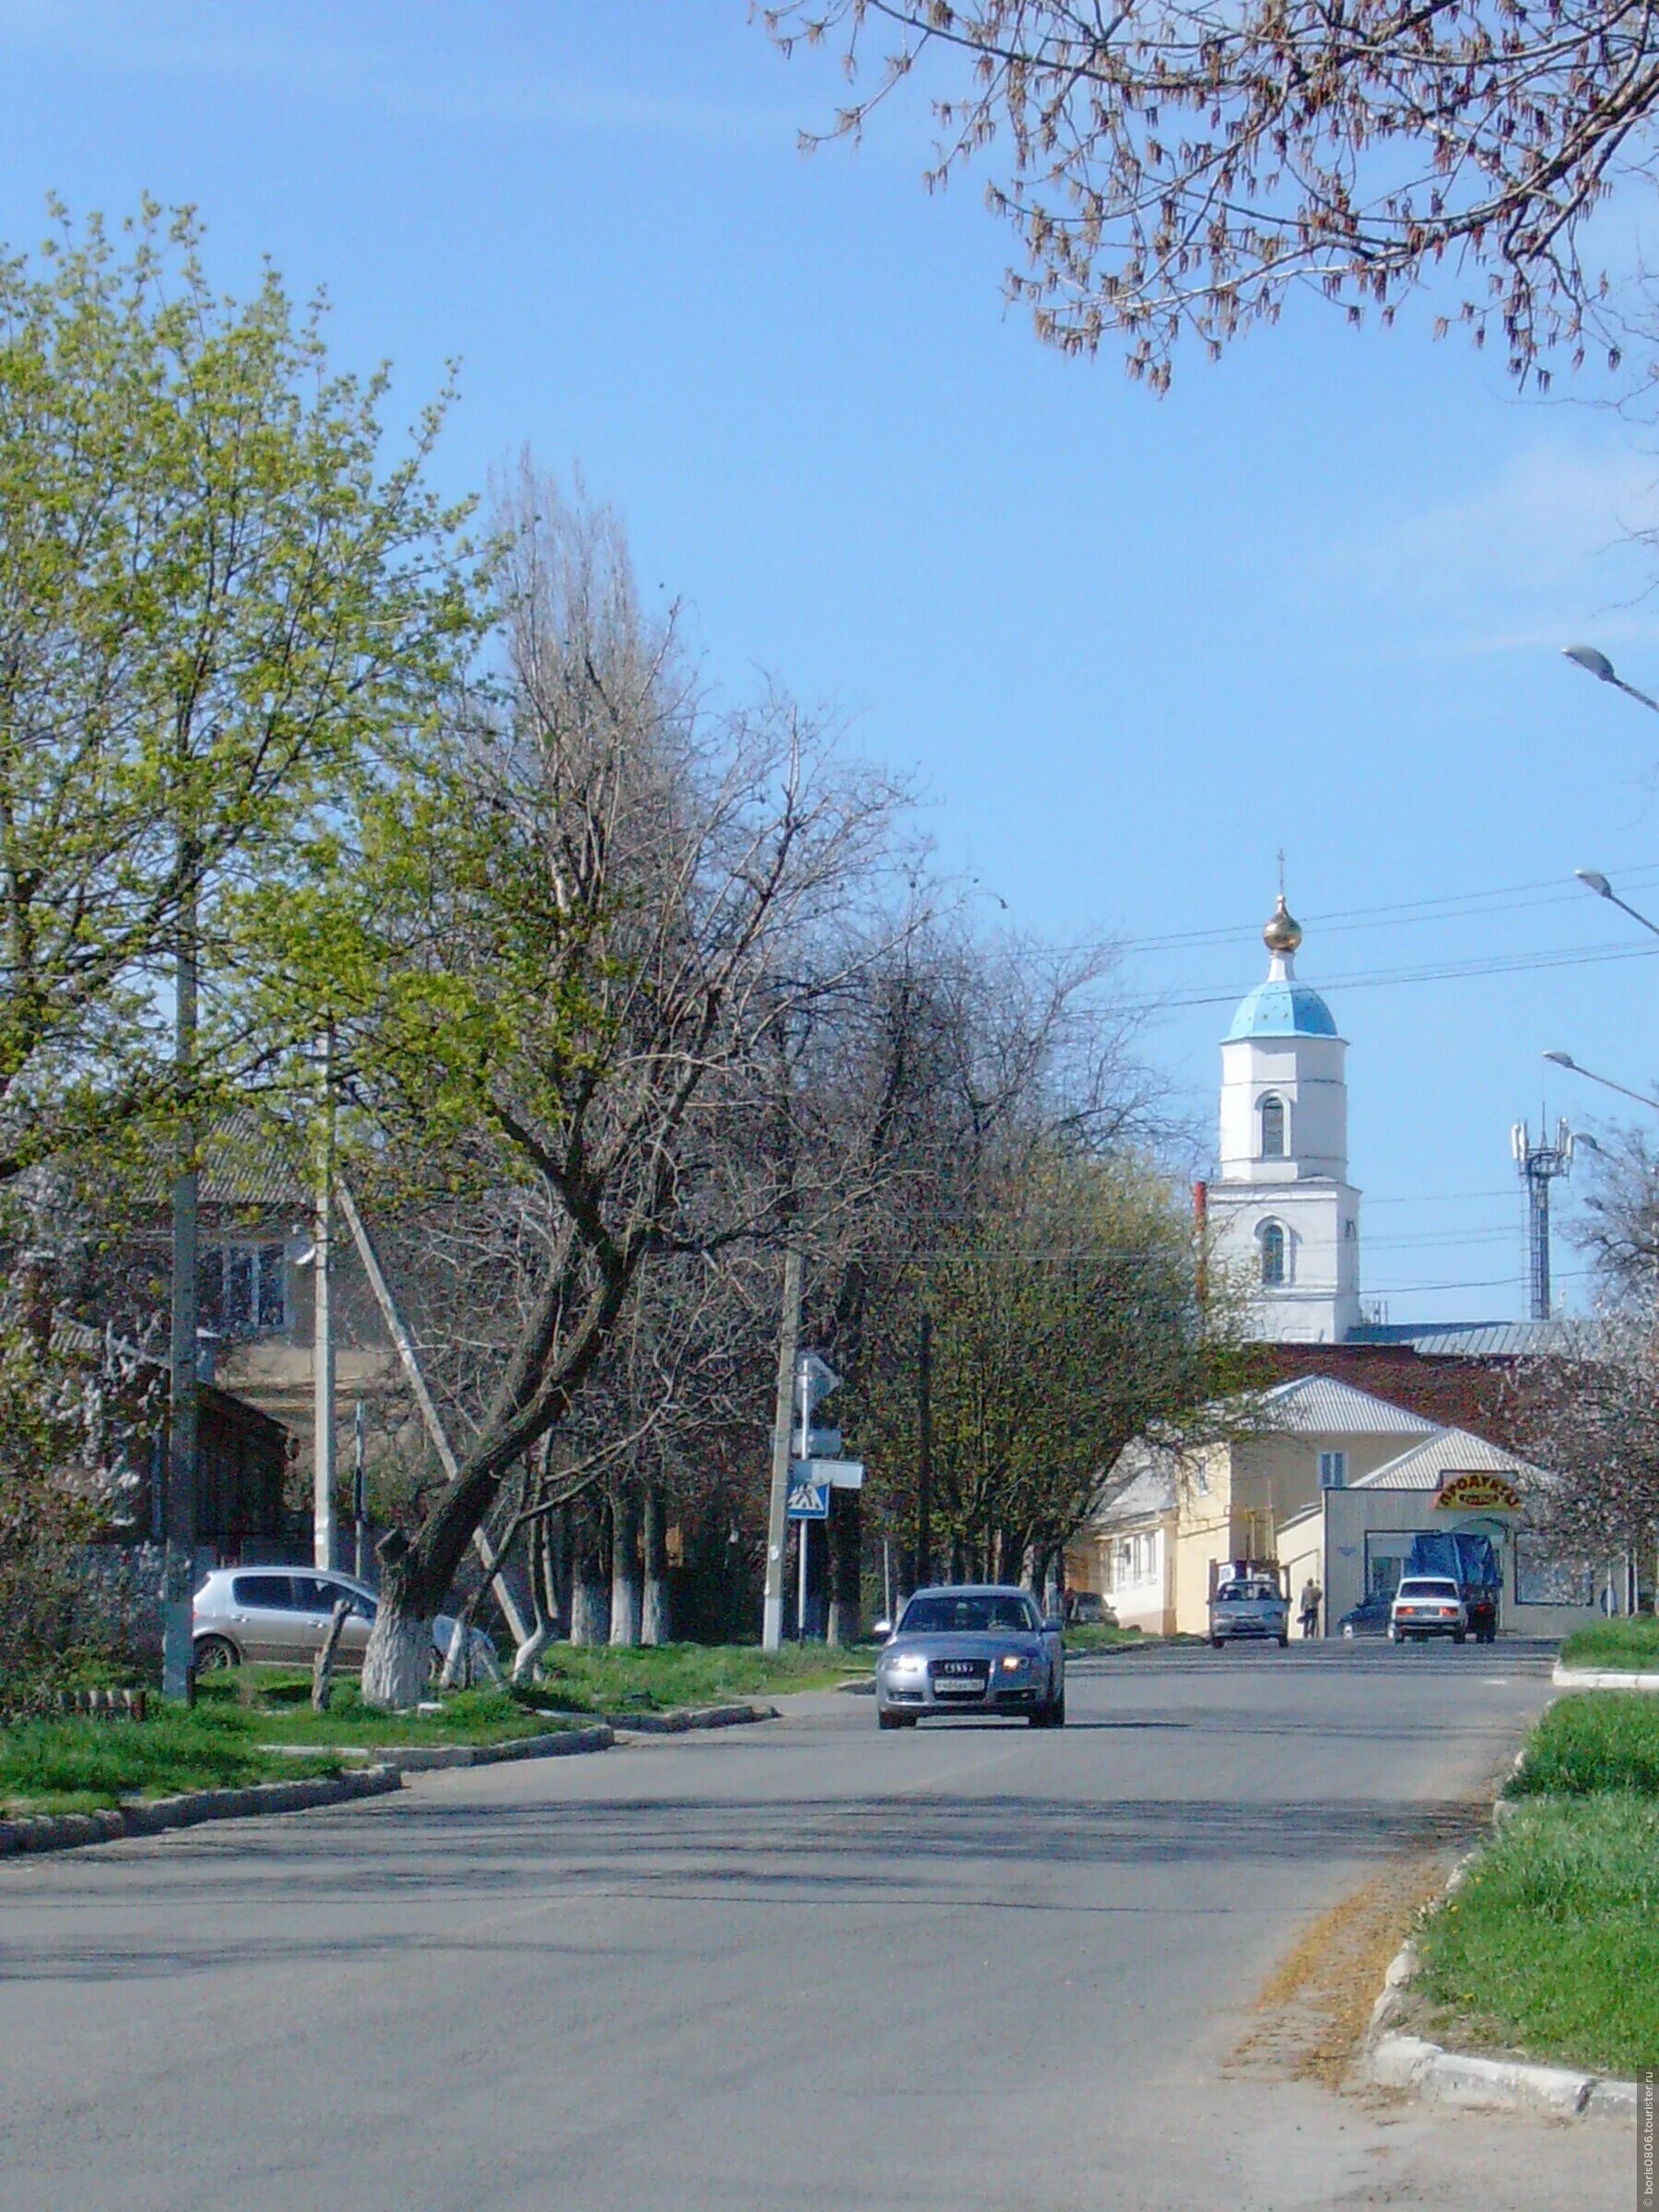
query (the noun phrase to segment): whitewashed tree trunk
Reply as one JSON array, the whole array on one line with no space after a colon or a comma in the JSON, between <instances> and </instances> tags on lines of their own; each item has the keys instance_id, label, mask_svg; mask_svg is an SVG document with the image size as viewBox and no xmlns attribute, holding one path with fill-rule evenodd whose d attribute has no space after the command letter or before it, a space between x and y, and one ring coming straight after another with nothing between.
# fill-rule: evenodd
<instances>
[{"instance_id":1,"label":"whitewashed tree trunk","mask_svg":"<svg viewBox=\"0 0 1659 2212\"><path fill-rule=\"evenodd\" d=\"M612 1501L611 1589L609 1642L614 1646L638 1646L641 1641L641 1617L639 1551L639 1502L631 1488L624 1486Z\"/></svg>"},{"instance_id":2,"label":"whitewashed tree trunk","mask_svg":"<svg viewBox=\"0 0 1659 2212\"><path fill-rule=\"evenodd\" d=\"M641 1541L644 1577L641 1630L641 1640L646 1646L659 1646L673 1641L671 1592L667 1575L667 1560L664 1510L661 1493L654 1485L647 1487L642 1505Z\"/></svg>"},{"instance_id":3,"label":"whitewashed tree trunk","mask_svg":"<svg viewBox=\"0 0 1659 2212\"><path fill-rule=\"evenodd\" d=\"M377 1610L365 1656L361 1690L364 1704L374 1710L409 1710L418 1703L428 1683L433 1645L430 1621L398 1615L383 1599Z\"/></svg>"},{"instance_id":4,"label":"whitewashed tree trunk","mask_svg":"<svg viewBox=\"0 0 1659 2212\"><path fill-rule=\"evenodd\" d=\"M609 1589L606 1583L580 1573L572 1585L571 1610L571 1643L580 1646L602 1644L606 1641L609 1604Z\"/></svg>"}]
</instances>

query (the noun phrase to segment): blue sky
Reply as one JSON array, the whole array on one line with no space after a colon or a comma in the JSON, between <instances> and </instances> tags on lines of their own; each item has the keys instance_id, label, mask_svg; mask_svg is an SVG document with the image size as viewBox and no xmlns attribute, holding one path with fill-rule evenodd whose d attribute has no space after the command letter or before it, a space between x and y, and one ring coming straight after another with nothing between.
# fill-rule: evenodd
<instances>
[{"instance_id":1,"label":"blue sky","mask_svg":"<svg viewBox=\"0 0 1659 2212\"><path fill-rule=\"evenodd\" d=\"M1590 375L1547 402L1516 395L1495 361L1429 337L1427 307L1389 335L1300 306L1214 366L1185 357L1163 402L1127 382L1115 357L1068 362L1041 349L997 288L1011 241L983 211L976 182L925 194L926 120L915 101L889 109L862 147L797 154L795 130L825 117L840 88L826 58L782 62L735 0L455 0L217 6L0 0L8 132L0 167L0 237L24 247L42 234L47 194L115 216L147 192L202 209L215 277L241 289L268 252L296 290L328 287L336 355L356 367L390 358L410 414L458 356L464 396L442 449L445 484L468 488L525 442L623 512L647 591L682 597L712 677L737 694L766 672L844 715L856 747L918 773L941 854L1007 900L1010 922L1064 941L1124 936L1125 995L1159 1005L1145 1048L1206 1137L1229 1002L1258 979L1280 846L1307 936L1300 971L1324 989L1351 1047L1352 1173L1365 1193L1365 1280L1395 1319L1522 1312L1524 1253L1509 1125L1546 1106L1594 1124L1615 1101L1543 1066L1548 1046L1639 1088L1658 1077L1651 939L1571 881L1589 865L1659 912L1659 720L1567 666L1559 644L1592 638L1642 688L1659 689L1659 555L1625 541L1659 514L1654 441ZM1423 971L1578 954L1631 955L1426 982ZM1582 1262L1557 1247L1566 1290ZM1628 243L1640 207L1608 228Z\"/></svg>"}]
</instances>

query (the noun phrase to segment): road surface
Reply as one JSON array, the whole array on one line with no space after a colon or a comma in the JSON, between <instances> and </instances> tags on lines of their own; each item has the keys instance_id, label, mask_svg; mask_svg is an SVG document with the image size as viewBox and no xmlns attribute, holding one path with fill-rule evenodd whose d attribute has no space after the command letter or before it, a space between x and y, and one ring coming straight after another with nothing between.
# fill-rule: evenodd
<instances>
[{"instance_id":1,"label":"road surface","mask_svg":"<svg viewBox=\"0 0 1659 2212\"><path fill-rule=\"evenodd\" d=\"M397 1798L0 1865L0 2207L6 2212L1287 2212L1367 2206L1597 2212L1633 2202L1633 2147L1619 2131L1453 2117L1335 2093L1248 2051L1263 1984L1321 1914L1414 1847L1450 1847L1548 1689L1542 1652L1324 1646L1284 1652L1179 1650L1077 1665L1063 1734L996 1723L880 1735L867 1698L800 1698L779 1722L705 1736L646 1739L600 1757L419 1776Z\"/></svg>"}]
</instances>

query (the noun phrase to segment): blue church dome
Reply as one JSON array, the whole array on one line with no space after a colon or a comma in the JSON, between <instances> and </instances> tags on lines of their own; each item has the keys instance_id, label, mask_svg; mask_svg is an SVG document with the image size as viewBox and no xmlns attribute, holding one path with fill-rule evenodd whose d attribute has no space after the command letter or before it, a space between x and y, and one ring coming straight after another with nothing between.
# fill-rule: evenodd
<instances>
[{"instance_id":1,"label":"blue church dome","mask_svg":"<svg viewBox=\"0 0 1659 2212\"><path fill-rule=\"evenodd\" d=\"M1335 1038L1338 1034L1333 1016L1318 991L1292 981L1271 978L1255 986L1240 1004L1228 1035L1228 1041L1252 1038L1305 1036Z\"/></svg>"}]
</instances>

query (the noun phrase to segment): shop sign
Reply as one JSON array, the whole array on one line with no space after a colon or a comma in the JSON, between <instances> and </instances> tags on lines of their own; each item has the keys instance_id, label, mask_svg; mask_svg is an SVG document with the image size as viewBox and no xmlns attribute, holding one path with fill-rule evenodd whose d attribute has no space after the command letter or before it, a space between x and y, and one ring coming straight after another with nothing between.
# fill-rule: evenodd
<instances>
[{"instance_id":1,"label":"shop sign","mask_svg":"<svg viewBox=\"0 0 1659 2212\"><path fill-rule=\"evenodd\" d=\"M1500 1474L1488 1470L1446 1474L1442 1477L1433 1502L1437 1510L1465 1512L1495 1511L1512 1512L1520 1510L1520 1493L1514 1485Z\"/></svg>"}]
</instances>

